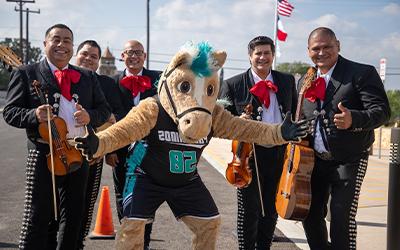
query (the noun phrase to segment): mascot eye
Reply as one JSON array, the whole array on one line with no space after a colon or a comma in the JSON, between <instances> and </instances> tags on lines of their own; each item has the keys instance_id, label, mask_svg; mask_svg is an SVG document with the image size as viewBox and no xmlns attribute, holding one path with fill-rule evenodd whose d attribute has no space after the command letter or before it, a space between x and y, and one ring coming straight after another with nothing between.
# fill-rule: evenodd
<instances>
[{"instance_id":1,"label":"mascot eye","mask_svg":"<svg viewBox=\"0 0 400 250\"><path fill-rule=\"evenodd\" d=\"M209 85L208 87L207 85L207 94L208 96L212 96L214 92L214 86L213 85Z\"/></svg>"},{"instance_id":2,"label":"mascot eye","mask_svg":"<svg viewBox=\"0 0 400 250\"><path fill-rule=\"evenodd\" d=\"M178 86L179 91L183 93L187 93L189 92L191 88L191 84L187 81L183 81L185 82L180 83Z\"/></svg>"}]
</instances>

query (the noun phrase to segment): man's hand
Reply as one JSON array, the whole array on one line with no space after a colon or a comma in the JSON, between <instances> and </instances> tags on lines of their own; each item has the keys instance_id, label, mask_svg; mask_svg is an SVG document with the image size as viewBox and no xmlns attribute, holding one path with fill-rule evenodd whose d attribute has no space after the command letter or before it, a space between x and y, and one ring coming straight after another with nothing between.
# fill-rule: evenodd
<instances>
[{"instance_id":1,"label":"man's hand","mask_svg":"<svg viewBox=\"0 0 400 250\"><path fill-rule=\"evenodd\" d=\"M78 144L75 145L76 149L80 150L83 156L84 155L88 161L92 160L93 156L97 151L99 144L99 139L96 135L92 127L88 126L87 129L88 133L83 137L75 137L74 141Z\"/></svg>"},{"instance_id":2,"label":"man's hand","mask_svg":"<svg viewBox=\"0 0 400 250\"><path fill-rule=\"evenodd\" d=\"M344 106L343 106L341 102L338 104L338 108L342 112L334 115L334 120L333 120L335 124L338 129L347 129L351 127L352 123L352 116L350 111Z\"/></svg>"},{"instance_id":3,"label":"man's hand","mask_svg":"<svg viewBox=\"0 0 400 250\"><path fill-rule=\"evenodd\" d=\"M116 153L110 153L112 154L107 154L105 158L106 159L106 163L112 167L116 167L119 162L118 157Z\"/></svg>"},{"instance_id":4,"label":"man's hand","mask_svg":"<svg viewBox=\"0 0 400 250\"><path fill-rule=\"evenodd\" d=\"M291 116L291 112L287 112L284 120L281 127L281 131L283 139L287 141L295 141L300 142L302 137L303 139L307 134L308 128L309 130L306 120L302 120L297 122L292 122Z\"/></svg>"},{"instance_id":5,"label":"man's hand","mask_svg":"<svg viewBox=\"0 0 400 250\"><path fill-rule=\"evenodd\" d=\"M76 122L76 125L74 126L79 127L84 126L90 123L90 118L89 114L80 104L76 103L75 102L75 107L77 111L73 114Z\"/></svg>"},{"instance_id":6,"label":"man's hand","mask_svg":"<svg viewBox=\"0 0 400 250\"><path fill-rule=\"evenodd\" d=\"M50 119L54 118L53 117L53 113L51 112L52 110L52 106L48 104L43 104L45 105L41 105L35 109L35 114L39 123L46 122L48 119L48 107L50 110Z\"/></svg>"},{"instance_id":7,"label":"man's hand","mask_svg":"<svg viewBox=\"0 0 400 250\"><path fill-rule=\"evenodd\" d=\"M112 123L113 124L117 123L116 122L116 119L114 114L111 114L108 120L108 122Z\"/></svg>"}]
</instances>

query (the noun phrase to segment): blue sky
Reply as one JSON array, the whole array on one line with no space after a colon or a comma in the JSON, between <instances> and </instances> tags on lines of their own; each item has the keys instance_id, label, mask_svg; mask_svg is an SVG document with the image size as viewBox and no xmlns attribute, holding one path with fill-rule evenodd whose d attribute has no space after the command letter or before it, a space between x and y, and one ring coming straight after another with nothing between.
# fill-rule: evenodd
<instances>
[{"instance_id":1,"label":"blue sky","mask_svg":"<svg viewBox=\"0 0 400 250\"><path fill-rule=\"evenodd\" d=\"M206 0L202 1L186 0L151 0L151 17L150 68L162 70L175 52L188 40L199 41L207 40L217 49L227 50L228 56L225 73L226 77L237 74L249 67L246 47L249 40L258 35L273 36L274 16L274 0ZM319 26L326 26L333 29L341 43L341 54L349 59L378 66L381 58L387 58L387 73L400 74L400 0L288 0L296 8L290 17L281 17L284 27L288 34L287 41L279 44L282 56L277 59L278 63L298 61L311 63L307 56L307 38L310 31ZM76 46L85 39L96 39L104 49L107 45L118 59L124 42L130 39L139 39L146 45L146 0L97 1L91 0L82 1L72 0L36 0L35 4L24 5L32 10L40 9L41 14L30 14L30 38L33 45L41 47L45 30L54 23L64 23L71 27L74 32ZM0 41L7 37L19 37L19 14L13 9L17 4L1 0L0 9ZM386 75L385 89L400 89L400 75ZM117 67L121 70L124 66L118 62Z\"/></svg>"}]
</instances>

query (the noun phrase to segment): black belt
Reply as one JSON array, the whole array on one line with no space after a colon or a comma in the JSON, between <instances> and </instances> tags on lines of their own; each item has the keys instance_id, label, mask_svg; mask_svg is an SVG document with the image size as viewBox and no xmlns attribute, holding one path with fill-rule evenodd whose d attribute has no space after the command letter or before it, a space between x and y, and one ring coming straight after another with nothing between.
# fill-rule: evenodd
<instances>
[{"instance_id":1,"label":"black belt","mask_svg":"<svg viewBox=\"0 0 400 250\"><path fill-rule=\"evenodd\" d=\"M322 153L315 151L315 155L319 158L326 161L330 161L334 159L331 153L329 152L322 152Z\"/></svg>"}]
</instances>

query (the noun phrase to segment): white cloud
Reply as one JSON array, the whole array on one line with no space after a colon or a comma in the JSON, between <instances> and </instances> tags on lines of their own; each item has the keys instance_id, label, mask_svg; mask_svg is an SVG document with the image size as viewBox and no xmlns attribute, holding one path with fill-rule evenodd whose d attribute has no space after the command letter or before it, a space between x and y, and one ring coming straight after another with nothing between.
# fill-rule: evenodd
<instances>
[{"instance_id":1,"label":"white cloud","mask_svg":"<svg viewBox=\"0 0 400 250\"><path fill-rule=\"evenodd\" d=\"M151 52L171 54L166 56L150 54L150 60L169 61L172 55L188 40L199 41L208 41L217 49L227 50L228 55L226 66L246 69L249 65L247 58L247 44L254 37L260 35L273 36L275 0L204 0L200 1L190 0L170 0L168 1L151 1ZM360 14L337 9L337 5L311 4L298 0L290 2L296 6L291 18L281 18L289 39L280 45L282 55L277 62L310 61L307 55L307 37L312 30L320 26L326 26L333 29L342 45L342 54L350 59L376 65L381 57L388 55L388 62L399 62L400 34L396 28L399 18L399 4L390 3L383 7L360 8ZM122 0L116 3L110 1L100 2L93 0L84 1L78 0L36 0L36 4L25 5L32 9L41 8L41 15L30 15L30 37L34 45L41 48L45 30L54 23L66 23L74 32L76 44L86 39L96 39L104 49L107 45L118 58L124 42L130 39L139 39L146 47L146 16L145 1ZM0 4L0 12L2 23L0 27L0 37L19 37L19 24L18 13L14 11L14 3ZM163 69L166 65L152 61L149 66L155 69ZM225 70L225 76L230 76L241 71ZM382 26L370 25L383 21ZM123 64L117 63L117 67L121 69ZM243 61L235 61L230 59L240 59ZM384 4L375 4L376 7Z\"/></svg>"},{"instance_id":2,"label":"white cloud","mask_svg":"<svg viewBox=\"0 0 400 250\"><path fill-rule=\"evenodd\" d=\"M400 13L400 5L397 3L390 3L388 4L382 8L382 10L385 14L392 15L399 15Z\"/></svg>"},{"instance_id":3,"label":"white cloud","mask_svg":"<svg viewBox=\"0 0 400 250\"><path fill-rule=\"evenodd\" d=\"M199 41L203 40L210 41L215 48L227 50L228 58L247 58L247 44L249 40L258 35L267 35L272 37L273 33L273 23L274 17L273 13L274 5L274 0L262 1L231 1L225 2L208 0L200 2L195 2L183 0L175 0L167 3L157 9L155 17L153 20L152 46L156 51L174 50L184 43L189 40ZM241 67L247 67L248 63L244 62ZM230 66L235 66L235 62L229 62Z\"/></svg>"},{"instance_id":4,"label":"white cloud","mask_svg":"<svg viewBox=\"0 0 400 250\"><path fill-rule=\"evenodd\" d=\"M358 24L354 22L348 21L337 16L333 14L326 14L322 16L321 16L310 23L314 23L315 27L323 26L328 27L334 30L340 30L340 31L345 33L354 31L354 30L358 29Z\"/></svg>"},{"instance_id":5,"label":"white cloud","mask_svg":"<svg viewBox=\"0 0 400 250\"><path fill-rule=\"evenodd\" d=\"M390 51L390 53L400 53L400 34L399 32L396 32L388 34L388 36L383 38L380 46L386 50Z\"/></svg>"}]
</instances>

